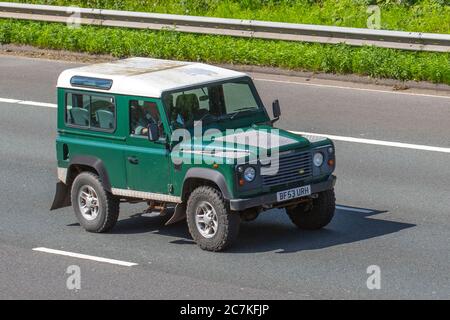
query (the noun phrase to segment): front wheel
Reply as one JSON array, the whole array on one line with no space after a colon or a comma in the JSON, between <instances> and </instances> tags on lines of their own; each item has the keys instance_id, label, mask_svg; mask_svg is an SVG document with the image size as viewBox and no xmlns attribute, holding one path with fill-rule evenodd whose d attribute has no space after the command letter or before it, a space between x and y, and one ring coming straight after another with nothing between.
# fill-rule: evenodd
<instances>
[{"instance_id":1,"label":"front wheel","mask_svg":"<svg viewBox=\"0 0 450 320\"><path fill-rule=\"evenodd\" d=\"M220 192L214 188L206 186L202 186L195 189L190 195L187 204L187 222L190 233L192 237L202 250L213 251L220 251L230 246L237 237L240 223L240 218L238 214L229 212Z\"/></svg>"},{"instance_id":2,"label":"front wheel","mask_svg":"<svg viewBox=\"0 0 450 320\"><path fill-rule=\"evenodd\" d=\"M335 197L334 188L320 193L316 199L313 199L311 203L301 204L293 208L286 209L287 214L293 223L298 227L302 229L311 230L321 229L330 223L334 215L335 209Z\"/></svg>"}]
</instances>

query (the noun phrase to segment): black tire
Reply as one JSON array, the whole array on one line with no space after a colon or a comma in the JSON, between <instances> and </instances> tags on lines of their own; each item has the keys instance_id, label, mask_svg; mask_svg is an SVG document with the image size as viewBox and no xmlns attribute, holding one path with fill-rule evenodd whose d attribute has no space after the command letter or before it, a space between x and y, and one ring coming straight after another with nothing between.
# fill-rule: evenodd
<instances>
[{"instance_id":1,"label":"black tire","mask_svg":"<svg viewBox=\"0 0 450 320\"><path fill-rule=\"evenodd\" d=\"M82 172L77 176L73 182L71 192L71 199L73 208L80 225L87 231L97 233L103 233L112 229L118 221L120 200L105 190L100 179L96 174L89 172ZM87 186L91 187L96 193L98 201L98 214L94 219L90 220L86 219L80 210L78 196L81 188L85 188Z\"/></svg>"},{"instance_id":2,"label":"black tire","mask_svg":"<svg viewBox=\"0 0 450 320\"><path fill-rule=\"evenodd\" d=\"M206 186L202 186L195 189L190 195L187 204L186 215L187 213L187 223L191 236L201 249L209 251L221 251L230 246L237 237L239 231L240 221L240 216L236 213L231 213L228 209L222 195L217 189ZM206 202L208 203L213 207L217 217L217 230L211 238L207 238L202 234L197 226L196 219L197 209L199 205Z\"/></svg>"},{"instance_id":3,"label":"black tire","mask_svg":"<svg viewBox=\"0 0 450 320\"><path fill-rule=\"evenodd\" d=\"M294 208L290 209L285 209L292 222L300 229L313 230L321 229L330 223L334 215L335 209L335 196L334 189L332 189L319 193L318 198L312 200L312 204L301 204Z\"/></svg>"}]
</instances>

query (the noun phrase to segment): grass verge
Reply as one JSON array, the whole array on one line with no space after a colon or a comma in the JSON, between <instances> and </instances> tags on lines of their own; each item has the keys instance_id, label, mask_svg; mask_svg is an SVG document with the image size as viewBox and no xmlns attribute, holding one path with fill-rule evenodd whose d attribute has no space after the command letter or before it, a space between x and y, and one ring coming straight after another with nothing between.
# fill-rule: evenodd
<instances>
[{"instance_id":1,"label":"grass verge","mask_svg":"<svg viewBox=\"0 0 450 320\"><path fill-rule=\"evenodd\" d=\"M222 36L198 35L166 31L154 31L86 26L76 29L68 28L62 24L0 19L0 43L25 44L44 48L86 52L96 54L111 54L116 57L141 56L180 60L201 61L209 63L229 63L279 67L288 69L347 74L351 73L379 78L390 78L400 80L414 80L450 84L450 53L413 52L371 47L352 47L345 45L328 45L254 39L247 39Z\"/></svg>"}]
</instances>

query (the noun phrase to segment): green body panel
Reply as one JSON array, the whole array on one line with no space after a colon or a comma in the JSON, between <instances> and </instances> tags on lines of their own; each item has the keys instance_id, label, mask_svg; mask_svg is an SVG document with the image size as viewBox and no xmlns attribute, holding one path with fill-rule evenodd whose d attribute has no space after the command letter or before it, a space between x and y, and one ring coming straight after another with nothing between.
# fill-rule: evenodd
<instances>
[{"instance_id":1,"label":"green body panel","mask_svg":"<svg viewBox=\"0 0 450 320\"><path fill-rule=\"evenodd\" d=\"M157 193L168 193L168 185L171 180L171 174L169 170L169 162L170 160L168 151L164 145L150 142L144 137L140 138L136 137L137 138L128 138L126 148L124 151L127 181L127 186L129 189ZM128 157L134 157L140 160L138 164L133 164L128 161Z\"/></svg>"},{"instance_id":2,"label":"green body panel","mask_svg":"<svg viewBox=\"0 0 450 320\"><path fill-rule=\"evenodd\" d=\"M182 192L183 184L187 173L189 169L194 168L202 168L216 170L222 174L228 187L230 193L234 198L236 191L234 187L236 182L235 183L234 170L234 166L226 165L221 165L217 168L214 168L212 165L203 163L192 163L190 164L182 164L179 170L174 169L172 170L173 174L173 178L172 182L174 189L174 195L180 196Z\"/></svg>"}]
</instances>

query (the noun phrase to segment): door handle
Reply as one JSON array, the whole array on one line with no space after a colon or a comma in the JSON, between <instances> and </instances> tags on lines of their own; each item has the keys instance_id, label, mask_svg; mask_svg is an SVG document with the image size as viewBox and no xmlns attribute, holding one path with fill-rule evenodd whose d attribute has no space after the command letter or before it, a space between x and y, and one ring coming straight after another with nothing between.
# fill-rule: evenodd
<instances>
[{"instance_id":1,"label":"door handle","mask_svg":"<svg viewBox=\"0 0 450 320\"><path fill-rule=\"evenodd\" d=\"M139 162L139 161L136 157L130 156L129 158L128 156L128 161L132 164L138 164Z\"/></svg>"}]
</instances>

